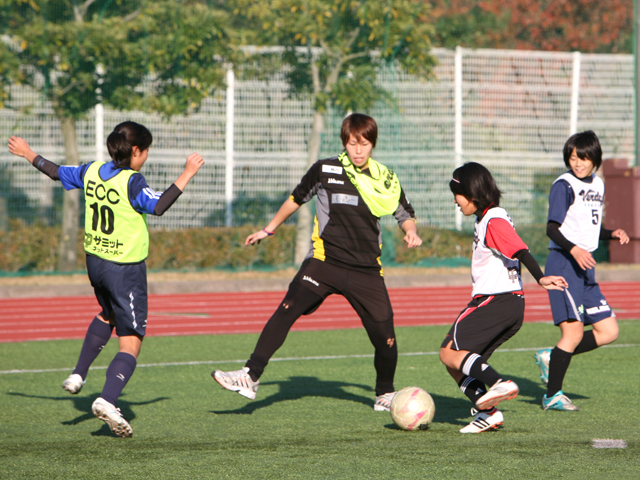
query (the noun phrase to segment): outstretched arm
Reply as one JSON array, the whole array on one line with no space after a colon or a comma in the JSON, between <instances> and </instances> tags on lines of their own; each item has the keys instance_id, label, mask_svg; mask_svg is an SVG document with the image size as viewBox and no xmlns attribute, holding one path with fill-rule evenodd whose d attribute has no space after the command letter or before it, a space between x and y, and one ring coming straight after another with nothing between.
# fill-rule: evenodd
<instances>
[{"instance_id":1,"label":"outstretched arm","mask_svg":"<svg viewBox=\"0 0 640 480\"><path fill-rule=\"evenodd\" d=\"M544 275L537 262L528 249L523 249L516 253L513 258L516 258L524 264L535 279L538 284L547 290L563 290L568 287L568 284L562 276L542 276Z\"/></svg>"},{"instance_id":2,"label":"outstretched arm","mask_svg":"<svg viewBox=\"0 0 640 480\"><path fill-rule=\"evenodd\" d=\"M245 246L260 242L263 239L274 234L276 229L290 217L294 213L301 207L289 197L282 205L274 217L264 229L255 232L247 237L245 242Z\"/></svg>"},{"instance_id":3,"label":"outstretched arm","mask_svg":"<svg viewBox=\"0 0 640 480\"><path fill-rule=\"evenodd\" d=\"M187 157L184 171L182 173L174 183L182 192L186 187L186 186L190 181L198 172L204 163L203 157L197 153L193 153Z\"/></svg>"},{"instance_id":4,"label":"outstretched arm","mask_svg":"<svg viewBox=\"0 0 640 480\"><path fill-rule=\"evenodd\" d=\"M541 278L538 282L538 284L547 290L558 290L562 291L566 288L568 288L568 284L564 278L560 276L546 276Z\"/></svg>"},{"instance_id":5,"label":"outstretched arm","mask_svg":"<svg viewBox=\"0 0 640 480\"><path fill-rule=\"evenodd\" d=\"M54 180L60 180L59 171L60 166L46 159L32 151L27 142L19 137L13 136L9 139L8 146L10 152L18 156L25 158L37 169L49 177Z\"/></svg>"},{"instance_id":6,"label":"outstretched arm","mask_svg":"<svg viewBox=\"0 0 640 480\"><path fill-rule=\"evenodd\" d=\"M562 290L569 286L563 277L553 276L547 276L545 277L538 263L531 254L527 246L517 234L512 226L505 219L495 218L490 221L487 229L487 233L485 242L489 247L497 250L509 258L516 259L520 261L529 271L539 285L548 290Z\"/></svg>"},{"instance_id":7,"label":"outstretched arm","mask_svg":"<svg viewBox=\"0 0 640 480\"><path fill-rule=\"evenodd\" d=\"M200 168L204 163L202 156L196 153L192 153L187 159L184 171L170 187L162 193L155 206L153 212L154 215L161 216L172 206L182 193L184 189L191 179L196 175Z\"/></svg>"},{"instance_id":8,"label":"outstretched arm","mask_svg":"<svg viewBox=\"0 0 640 480\"><path fill-rule=\"evenodd\" d=\"M20 137L12 136L8 142L8 146L9 152L17 156L22 157L26 159L33 164L34 159L38 156L30 147L26 141Z\"/></svg>"},{"instance_id":9,"label":"outstretched arm","mask_svg":"<svg viewBox=\"0 0 640 480\"><path fill-rule=\"evenodd\" d=\"M290 197L285 200L273 218L262 230L255 232L247 237L245 241L245 246L258 243L263 239L274 234L276 229L300 208L300 206L309 201L317 192L320 187L320 174L323 163L319 161L312 165L302 178L300 182L294 189Z\"/></svg>"}]
</instances>

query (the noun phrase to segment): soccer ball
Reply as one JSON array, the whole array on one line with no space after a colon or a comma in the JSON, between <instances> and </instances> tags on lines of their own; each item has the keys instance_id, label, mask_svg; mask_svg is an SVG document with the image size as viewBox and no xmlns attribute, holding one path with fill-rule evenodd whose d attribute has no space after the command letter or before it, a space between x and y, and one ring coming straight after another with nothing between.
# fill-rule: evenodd
<instances>
[{"instance_id":1,"label":"soccer ball","mask_svg":"<svg viewBox=\"0 0 640 480\"><path fill-rule=\"evenodd\" d=\"M394 396L391 402L390 410L391 416L396 425L404 430L426 430L433 419L435 412L435 404L430 394L424 390L418 387L407 387L398 391Z\"/></svg>"}]
</instances>

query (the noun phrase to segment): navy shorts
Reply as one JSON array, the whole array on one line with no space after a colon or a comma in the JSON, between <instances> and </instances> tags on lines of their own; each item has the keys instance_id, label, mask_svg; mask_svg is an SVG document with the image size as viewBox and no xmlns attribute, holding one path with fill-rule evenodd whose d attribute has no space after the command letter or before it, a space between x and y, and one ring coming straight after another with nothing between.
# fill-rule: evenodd
<instances>
[{"instance_id":1,"label":"navy shorts","mask_svg":"<svg viewBox=\"0 0 640 480\"><path fill-rule=\"evenodd\" d=\"M551 249L545 267L545 275L552 275L563 276L570 287L564 291L549 290L548 293L555 326L570 319L578 320L587 325L591 325L607 318L615 316L595 279L595 268L583 270L568 251Z\"/></svg>"},{"instance_id":2,"label":"navy shorts","mask_svg":"<svg viewBox=\"0 0 640 480\"><path fill-rule=\"evenodd\" d=\"M117 336L145 335L146 329L148 305L147 300L147 285L146 266L145 261L133 264L118 264L101 259L93 255L87 255L87 268L89 278L94 289L95 295L102 309L101 316L116 327Z\"/></svg>"},{"instance_id":3,"label":"navy shorts","mask_svg":"<svg viewBox=\"0 0 640 480\"><path fill-rule=\"evenodd\" d=\"M463 350L478 354L487 360L496 349L516 334L522 326L524 315L524 296L516 294L506 293L489 296L476 296L459 315L442 343L441 348L448 348L449 343L452 342L450 348L457 351Z\"/></svg>"}]
</instances>

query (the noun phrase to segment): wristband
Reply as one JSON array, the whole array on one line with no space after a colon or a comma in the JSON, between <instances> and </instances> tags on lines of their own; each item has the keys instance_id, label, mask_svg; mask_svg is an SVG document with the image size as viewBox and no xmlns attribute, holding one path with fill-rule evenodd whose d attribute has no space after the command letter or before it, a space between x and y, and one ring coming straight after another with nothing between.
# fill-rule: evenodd
<instances>
[{"instance_id":1,"label":"wristband","mask_svg":"<svg viewBox=\"0 0 640 480\"><path fill-rule=\"evenodd\" d=\"M261 230L269 236L272 236L276 233L274 232L270 232L265 229L267 228L264 228Z\"/></svg>"}]
</instances>

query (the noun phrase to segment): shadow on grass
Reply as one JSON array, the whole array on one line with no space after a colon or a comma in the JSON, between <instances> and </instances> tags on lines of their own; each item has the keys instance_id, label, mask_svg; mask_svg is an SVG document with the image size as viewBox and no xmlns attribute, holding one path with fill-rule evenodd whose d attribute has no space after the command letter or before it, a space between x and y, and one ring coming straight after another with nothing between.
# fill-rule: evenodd
<instances>
[{"instance_id":1,"label":"shadow on grass","mask_svg":"<svg viewBox=\"0 0 640 480\"><path fill-rule=\"evenodd\" d=\"M431 393L433 399L436 406L436 410L433 423L446 423L454 425L464 426L473 420L474 416L471 413L472 403L466 398L461 396L451 397L447 397ZM536 382L524 377L508 376L507 378L514 381L519 386L520 392L516 400L517 401L534 405L541 410L541 399L548 389L540 382ZM508 412L510 401L500 403L498 408L503 411ZM590 398L577 394L569 393L568 396L573 399L581 399ZM393 423L385 425L385 428L401 430Z\"/></svg>"},{"instance_id":2,"label":"shadow on grass","mask_svg":"<svg viewBox=\"0 0 640 480\"><path fill-rule=\"evenodd\" d=\"M469 423L470 411L472 404L466 397L447 397L431 393L433 399L436 406L436 409L433 421L435 423L446 423L454 425L465 425ZM388 428L396 427L394 423Z\"/></svg>"},{"instance_id":3,"label":"shadow on grass","mask_svg":"<svg viewBox=\"0 0 640 480\"><path fill-rule=\"evenodd\" d=\"M282 401L300 399L306 397L324 397L357 402L365 405L369 408L373 408L373 399L371 395L366 396L353 394L345 391L343 387L357 387L367 392L373 392L372 386L333 381L321 381L317 377L303 376L297 376L281 382L262 383L261 386L276 385L280 386L280 391L262 400L254 401L234 410L212 410L211 413L220 414L251 414L256 411ZM430 393L436 406L436 411L433 423L446 423L458 426L465 426L474 419L471 410L473 406L467 398L462 396L449 397ZM508 376L507 378L517 383L520 389L520 393L516 400L540 407L542 397L546 392L546 387L539 382L535 382L526 377ZM500 403L499 409L508 412L510 401ZM576 394L569 394L570 398L581 399L589 398ZM388 423L384 428L391 429L400 429L393 423Z\"/></svg>"},{"instance_id":4,"label":"shadow on grass","mask_svg":"<svg viewBox=\"0 0 640 480\"><path fill-rule=\"evenodd\" d=\"M221 414L250 414L259 409L267 407L279 402L287 400L295 400L307 397L320 397L333 398L361 403L373 409L373 395L362 396L350 393L344 390L344 387L357 387L367 392L373 392L373 388L369 385L365 385L334 381L321 381L317 377L305 376L294 376L285 381L275 382L261 383L261 386L276 385L280 386L280 391L262 400L254 401L240 408L234 410L214 411L210 413Z\"/></svg>"},{"instance_id":5,"label":"shadow on grass","mask_svg":"<svg viewBox=\"0 0 640 480\"><path fill-rule=\"evenodd\" d=\"M447 397L440 395L430 393L436 407L435 415L432 423L446 423L456 425L465 425L469 423L469 420L466 420L470 415L471 404L468 399L457 397ZM403 430L391 421L383 427L390 430Z\"/></svg>"},{"instance_id":6,"label":"shadow on grass","mask_svg":"<svg viewBox=\"0 0 640 480\"><path fill-rule=\"evenodd\" d=\"M542 398L547 392L547 387L540 381L533 381L527 378L509 376L508 378L516 382L520 390L518 398L521 401L535 405L541 408ZM571 399L587 399L591 397L573 393L569 390L563 389L563 392Z\"/></svg>"},{"instance_id":7,"label":"shadow on grass","mask_svg":"<svg viewBox=\"0 0 640 480\"><path fill-rule=\"evenodd\" d=\"M93 397L65 396L61 397L34 395L29 395L16 392L9 392L6 394L21 397L48 400L72 402L75 409L81 412L87 412L71 420L61 422L62 425L75 425L87 420L96 419L91 410L94 399ZM124 418L130 423L136 416L131 407L133 406L146 405L170 399L167 397L159 397L155 399L142 402L130 402L121 398L118 399L118 405ZM91 434L94 436L114 436L106 424L103 424L101 429Z\"/></svg>"}]
</instances>

